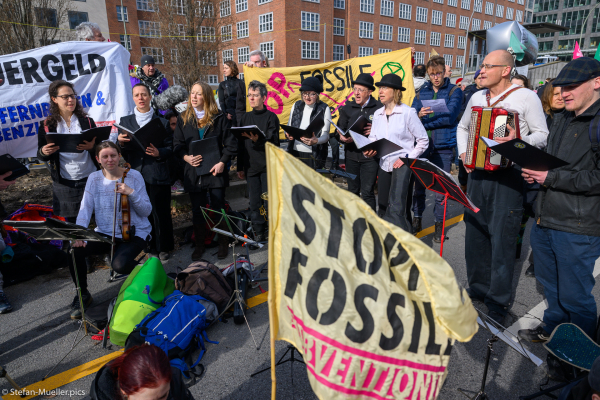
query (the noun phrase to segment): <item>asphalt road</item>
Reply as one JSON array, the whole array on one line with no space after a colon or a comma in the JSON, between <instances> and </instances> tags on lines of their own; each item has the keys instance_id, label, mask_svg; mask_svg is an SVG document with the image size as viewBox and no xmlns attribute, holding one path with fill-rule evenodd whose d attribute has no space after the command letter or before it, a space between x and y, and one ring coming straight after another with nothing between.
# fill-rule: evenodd
<instances>
[{"instance_id":1,"label":"asphalt road","mask_svg":"<svg viewBox=\"0 0 600 400\"><path fill-rule=\"evenodd\" d=\"M0 363L22 387L41 381L48 372L71 348L79 325L69 319L69 306L75 292L67 269L61 269L49 275L38 277L30 281L6 288L6 292L14 307L14 312L0 316ZM207 344L207 351L202 361L206 368L205 376L190 389L196 399L238 399L261 400L270 398L271 388L270 371L250 378L250 374L270 365L269 326L267 302L252 308L248 313L248 322L258 345L257 351L247 325L236 325L231 321L217 324L208 331L209 338L221 342L217 345ZM494 344L494 351L488 376L487 391L490 399L514 399L521 395L535 392L545 380L545 364L539 367L515 352L502 342ZM481 329L469 343L457 343L453 348L446 381L440 393L439 399L459 399L466 398L456 390L465 387L472 395L477 392L482 377L487 340L492 335ZM514 303L505 326L509 326L543 301L541 286L535 280L524 276L530 249L528 238L530 222L523 247L523 253L515 268L514 277ZM305 368L298 362L277 366L277 397L283 399L316 399L309 385ZM444 245L444 257L454 269L459 283L466 286L466 275L464 257L464 223L460 222L447 228L448 241ZM55 375L118 350L115 346L106 351L86 337L50 375ZM96 303L109 299L117 295L120 283L107 283L108 270L98 270L89 276L89 286ZM72 390L75 395L57 395L56 399L81 398L88 393L94 374L91 374L60 387L63 390ZM187 244L164 264L167 273L190 264L191 248ZM433 196L430 192L423 223L424 228L433 225L432 206ZM251 252L251 261L257 265L267 261L267 248ZM462 207L450 201L447 219L462 214ZM217 262L216 249L207 252L208 259L220 267L231 263L230 259ZM528 345L529 350L545 361L546 352L541 345ZM276 348L277 358L282 357L287 349L287 342L278 342ZM432 244L432 234L421 239L439 252L439 244ZM0 378L0 394L11 389L5 380ZM260 295L260 288L254 288L249 297ZM265 281L260 287L267 291L269 286ZM243 208L243 201L236 206ZM598 294L597 286L593 293Z\"/></svg>"}]
</instances>

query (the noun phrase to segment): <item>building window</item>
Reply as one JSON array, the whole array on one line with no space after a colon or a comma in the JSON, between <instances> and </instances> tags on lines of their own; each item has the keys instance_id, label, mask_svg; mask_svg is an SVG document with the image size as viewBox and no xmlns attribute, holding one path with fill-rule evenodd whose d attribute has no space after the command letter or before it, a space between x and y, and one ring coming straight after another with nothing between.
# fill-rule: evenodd
<instances>
[{"instance_id":1,"label":"building window","mask_svg":"<svg viewBox=\"0 0 600 400\"><path fill-rule=\"evenodd\" d=\"M538 42L538 52L545 52L552 51L553 49L553 41L548 41L550 42Z\"/></svg>"},{"instance_id":2,"label":"building window","mask_svg":"<svg viewBox=\"0 0 600 400\"><path fill-rule=\"evenodd\" d=\"M319 20L320 22L320 15L317 13L306 12L302 11L301 14L301 30L320 32Z\"/></svg>"},{"instance_id":3,"label":"building window","mask_svg":"<svg viewBox=\"0 0 600 400\"><path fill-rule=\"evenodd\" d=\"M590 48L597 48L599 44L600 40L600 37L591 37L590 40Z\"/></svg>"},{"instance_id":4,"label":"building window","mask_svg":"<svg viewBox=\"0 0 600 400\"><path fill-rule=\"evenodd\" d=\"M454 48L454 43L455 35L451 34L445 34L445 38L444 47L450 48Z\"/></svg>"},{"instance_id":5,"label":"building window","mask_svg":"<svg viewBox=\"0 0 600 400\"><path fill-rule=\"evenodd\" d=\"M597 8L593 17L592 26L592 32L600 32L600 9L598 8Z\"/></svg>"},{"instance_id":6,"label":"building window","mask_svg":"<svg viewBox=\"0 0 600 400\"><path fill-rule=\"evenodd\" d=\"M400 3L399 6L399 17L400 19L411 20L412 6L412 5Z\"/></svg>"},{"instance_id":7,"label":"building window","mask_svg":"<svg viewBox=\"0 0 600 400\"><path fill-rule=\"evenodd\" d=\"M375 0L360 0L360 12L374 14L374 6Z\"/></svg>"},{"instance_id":8,"label":"building window","mask_svg":"<svg viewBox=\"0 0 600 400\"><path fill-rule=\"evenodd\" d=\"M185 15L186 7L185 0L172 0L171 4L176 11L177 15Z\"/></svg>"},{"instance_id":9,"label":"building window","mask_svg":"<svg viewBox=\"0 0 600 400\"><path fill-rule=\"evenodd\" d=\"M461 0L461 8L464 9L469 10L470 8L470 0Z\"/></svg>"},{"instance_id":10,"label":"building window","mask_svg":"<svg viewBox=\"0 0 600 400\"><path fill-rule=\"evenodd\" d=\"M208 75L207 78L207 82L212 85L217 85L219 83L218 80L218 75Z\"/></svg>"},{"instance_id":11,"label":"building window","mask_svg":"<svg viewBox=\"0 0 600 400\"><path fill-rule=\"evenodd\" d=\"M173 85L183 85L183 79L181 75L177 74L176 74L174 75L173 76Z\"/></svg>"},{"instance_id":12,"label":"building window","mask_svg":"<svg viewBox=\"0 0 600 400\"><path fill-rule=\"evenodd\" d=\"M507 7L506 14L506 19L511 20L513 19L513 15L514 11L513 8L511 8Z\"/></svg>"},{"instance_id":13,"label":"building window","mask_svg":"<svg viewBox=\"0 0 600 400\"><path fill-rule=\"evenodd\" d=\"M465 36L458 36L457 47L459 49L465 49L466 40Z\"/></svg>"},{"instance_id":14,"label":"building window","mask_svg":"<svg viewBox=\"0 0 600 400\"><path fill-rule=\"evenodd\" d=\"M139 20L138 22L139 28L139 32L140 36L147 37L151 37L156 38L161 36L160 29L160 23L158 22L147 21Z\"/></svg>"},{"instance_id":15,"label":"building window","mask_svg":"<svg viewBox=\"0 0 600 400\"><path fill-rule=\"evenodd\" d=\"M198 6L195 10L195 14L197 17L206 18L213 18L214 16L214 8L213 3L206 1L198 1Z\"/></svg>"},{"instance_id":16,"label":"building window","mask_svg":"<svg viewBox=\"0 0 600 400\"><path fill-rule=\"evenodd\" d=\"M243 73L239 73L238 78L239 79L243 81L244 81L244 73L242 72Z\"/></svg>"},{"instance_id":17,"label":"building window","mask_svg":"<svg viewBox=\"0 0 600 400\"><path fill-rule=\"evenodd\" d=\"M424 30L415 29L415 39L414 43L416 44L420 44L424 45L426 41L426 31Z\"/></svg>"},{"instance_id":18,"label":"building window","mask_svg":"<svg viewBox=\"0 0 600 400\"><path fill-rule=\"evenodd\" d=\"M147 55L149 55L153 57L157 65L158 64L164 64L163 50L162 48L158 48L142 47L141 50L142 56Z\"/></svg>"},{"instance_id":19,"label":"building window","mask_svg":"<svg viewBox=\"0 0 600 400\"><path fill-rule=\"evenodd\" d=\"M222 53L223 62L228 61L233 61L233 49L226 49L228 50L223 50Z\"/></svg>"},{"instance_id":20,"label":"building window","mask_svg":"<svg viewBox=\"0 0 600 400\"><path fill-rule=\"evenodd\" d=\"M444 4L444 0L433 0L434 3Z\"/></svg>"},{"instance_id":21,"label":"building window","mask_svg":"<svg viewBox=\"0 0 600 400\"><path fill-rule=\"evenodd\" d=\"M419 22L427 23L427 19L428 9L426 8L421 7L417 7L416 16L416 21Z\"/></svg>"},{"instance_id":22,"label":"building window","mask_svg":"<svg viewBox=\"0 0 600 400\"><path fill-rule=\"evenodd\" d=\"M345 0L334 0L334 8L341 9L345 9Z\"/></svg>"},{"instance_id":23,"label":"building window","mask_svg":"<svg viewBox=\"0 0 600 400\"><path fill-rule=\"evenodd\" d=\"M145 11L149 11L153 12L155 11L155 7L154 0L136 0L137 9L140 10Z\"/></svg>"},{"instance_id":24,"label":"building window","mask_svg":"<svg viewBox=\"0 0 600 400\"><path fill-rule=\"evenodd\" d=\"M238 13L249 10L248 9L248 0L235 0L236 4L236 13Z\"/></svg>"},{"instance_id":25,"label":"building window","mask_svg":"<svg viewBox=\"0 0 600 400\"><path fill-rule=\"evenodd\" d=\"M583 6L590 5L592 1L588 0L564 0L564 4L563 8L569 8ZM523 3L519 3L517 4L521 4Z\"/></svg>"},{"instance_id":26,"label":"building window","mask_svg":"<svg viewBox=\"0 0 600 400\"><path fill-rule=\"evenodd\" d=\"M445 62L445 64L451 67L453 66L453 55L445 55L447 54L443 55Z\"/></svg>"},{"instance_id":27,"label":"building window","mask_svg":"<svg viewBox=\"0 0 600 400\"><path fill-rule=\"evenodd\" d=\"M259 33L268 32L273 31L273 12L265 14L259 15Z\"/></svg>"},{"instance_id":28,"label":"building window","mask_svg":"<svg viewBox=\"0 0 600 400\"><path fill-rule=\"evenodd\" d=\"M522 22L523 16L523 11L521 10L516 10L516 16L515 21L520 22Z\"/></svg>"},{"instance_id":29,"label":"building window","mask_svg":"<svg viewBox=\"0 0 600 400\"><path fill-rule=\"evenodd\" d=\"M338 18L334 18L333 23L334 21L333 31L333 35L340 36L344 36L345 20L343 19Z\"/></svg>"},{"instance_id":30,"label":"building window","mask_svg":"<svg viewBox=\"0 0 600 400\"><path fill-rule=\"evenodd\" d=\"M494 5L494 3L488 2L486 2L485 13L488 15L493 15Z\"/></svg>"},{"instance_id":31,"label":"building window","mask_svg":"<svg viewBox=\"0 0 600 400\"><path fill-rule=\"evenodd\" d=\"M391 17L395 16L394 15L394 1L390 0L381 0L381 7L380 11L381 15Z\"/></svg>"},{"instance_id":32,"label":"building window","mask_svg":"<svg viewBox=\"0 0 600 400\"><path fill-rule=\"evenodd\" d=\"M415 64L424 64L424 60L425 54L424 52L415 52Z\"/></svg>"},{"instance_id":33,"label":"building window","mask_svg":"<svg viewBox=\"0 0 600 400\"><path fill-rule=\"evenodd\" d=\"M431 23L434 25L442 25L443 15L442 11L432 10L432 19Z\"/></svg>"},{"instance_id":34,"label":"building window","mask_svg":"<svg viewBox=\"0 0 600 400\"><path fill-rule=\"evenodd\" d=\"M230 0L225 0L220 3L220 15L221 17L225 17L231 15L231 5Z\"/></svg>"},{"instance_id":35,"label":"building window","mask_svg":"<svg viewBox=\"0 0 600 400\"><path fill-rule=\"evenodd\" d=\"M35 11L36 13L36 18L39 25L50 27L58 27L57 13L56 9L36 7Z\"/></svg>"},{"instance_id":36,"label":"building window","mask_svg":"<svg viewBox=\"0 0 600 400\"><path fill-rule=\"evenodd\" d=\"M308 41L301 41L301 59L309 59L320 60L320 42Z\"/></svg>"},{"instance_id":37,"label":"building window","mask_svg":"<svg viewBox=\"0 0 600 400\"><path fill-rule=\"evenodd\" d=\"M534 12L538 12L549 11L557 10L559 7L559 0L537 0L535 3L534 8ZM566 4L564 8L567 8Z\"/></svg>"},{"instance_id":38,"label":"building window","mask_svg":"<svg viewBox=\"0 0 600 400\"><path fill-rule=\"evenodd\" d=\"M374 23L370 22L359 21L359 38L373 39Z\"/></svg>"},{"instance_id":39,"label":"building window","mask_svg":"<svg viewBox=\"0 0 600 400\"><path fill-rule=\"evenodd\" d=\"M131 50L131 37L128 35L120 35L120 42L127 50ZM126 41L125 39L126 37Z\"/></svg>"},{"instance_id":40,"label":"building window","mask_svg":"<svg viewBox=\"0 0 600 400\"><path fill-rule=\"evenodd\" d=\"M88 14L87 12L75 11L68 11L68 17L70 29L74 29L80 24L83 22L88 22Z\"/></svg>"},{"instance_id":41,"label":"building window","mask_svg":"<svg viewBox=\"0 0 600 400\"><path fill-rule=\"evenodd\" d=\"M198 54L202 65L215 66L217 66L217 58L216 51L207 51L199 50Z\"/></svg>"},{"instance_id":42,"label":"building window","mask_svg":"<svg viewBox=\"0 0 600 400\"><path fill-rule=\"evenodd\" d=\"M170 34L180 38L183 40L187 40L187 38L184 25L183 24L179 24L175 25L171 24L169 26L169 30Z\"/></svg>"},{"instance_id":43,"label":"building window","mask_svg":"<svg viewBox=\"0 0 600 400\"><path fill-rule=\"evenodd\" d=\"M371 47L367 47L359 46L359 50L358 55L360 57L370 56L373 55L373 48Z\"/></svg>"},{"instance_id":44,"label":"building window","mask_svg":"<svg viewBox=\"0 0 600 400\"><path fill-rule=\"evenodd\" d=\"M174 64L179 64L178 49L171 49L171 63Z\"/></svg>"},{"instance_id":45,"label":"building window","mask_svg":"<svg viewBox=\"0 0 600 400\"><path fill-rule=\"evenodd\" d=\"M340 61L344 60L344 45L335 45L334 43L333 48L333 61Z\"/></svg>"},{"instance_id":46,"label":"building window","mask_svg":"<svg viewBox=\"0 0 600 400\"><path fill-rule=\"evenodd\" d=\"M446 15L446 26L451 28L455 28L456 26L456 14L448 13Z\"/></svg>"},{"instance_id":47,"label":"building window","mask_svg":"<svg viewBox=\"0 0 600 400\"><path fill-rule=\"evenodd\" d=\"M128 22L128 16L127 7L116 6L117 14L117 19L119 22L123 22L123 20L126 22Z\"/></svg>"},{"instance_id":48,"label":"building window","mask_svg":"<svg viewBox=\"0 0 600 400\"><path fill-rule=\"evenodd\" d=\"M262 51L267 59L269 60L273 60L274 58L274 43L275 42L272 41L268 42L260 43L259 48L260 46L260 51Z\"/></svg>"},{"instance_id":49,"label":"building window","mask_svg":"<svg viewBox=\"0 0 600 400\"><path fill-rule=\"evenodd\" d=\"M378 54L382 54L391 52L391 49L381 48L378 49Z\"/></svg>"},{"instance_id":50,"label":"building window","mask_svg":"<svg viewBox=\"0 0 600 400\"><path fill-rule=\"evenodd\" d=\"M467 30L468 29L469 17L464 16L460 16L460 18L459 29L463 30Z\"/></svg>"},{"instance_id":51,"label":"building window","mask_svg":"<svg viewBox=\"0 0 600 400\"><path fill-rule=\"evenodd\" d=\"M246 47L242 47L238 48L238 63L244 63L249 61L249 55L250 49L249 51L249 46L244 46Z\"/></svg>"},{"instance_id":52,"label":"building window","mask_svg":"<svg viewBox=\"0 0 600 400\"><path fill-rule=\"evenodd\" d=\"M457 56L456 64L456 68L462 68L464 64L464 56Z\"/></svg>"},{"instance_id":53,"label":"building window","mask_svg":"<svg viewBox=\"0 0 600 400\"><path fill-rule=\"evenodd\" d=\"M448 0L448 6L457 7L458 0Z\"/></svg>"},{"instance_id":54,"label":"building window","mask_svg":"<svg viewBox=\"0 0 600 400\"><path fill-rule=\"evenodd\" d=\"M481 13L482 11L482 2L481 0L477 1L477 0L474 3L474 11L477 12Z\"/></svg>"},{"instance_id":55,"label":"building window","mask_svg":"<svg viewBox=\"0 0 600 400\"><path fill-rule=\"evenodd\" d=\"M261 5L265 4L272 1L273 0L258 0L258 4Z\"/></svg>"},{"instance_id":56,"label":"building window","mask_svg":"<svg viewBox=\"0 0 600 400\"><path fill-rule=\"evenodd\" d=\"M577 11L573 11L567 12L562 14L562 26L569 28L569 31L561 32L560 35L580 34L582 30L583 22L587 17L589 13L589 10L581 10ZM583 48L583 46L580 42L580 47Z\"/></svg>"},{"instance_id":57,"label":"building window","mask_svg":"<svg viewBox=\"0 0 600 400\"><path fill-rule=\"evenodd\" d=\"M496 17L503 18L504 12L504 6L498 4L496 8Z\"/></svg>"},{"instance_id":58,"label":"building window","mask_svg":"<svg viewBox=\"0 0 600 400\"><path fill-rule=\"evenodd\" d=\"M393 26L390 25L380 24L379 33L379 40L386 41L392 41L393 39Z\"/></svg>"},{"instance_id":59,"label":"building window","mask_svg":"<svg viewBox=\"0 0 600 400\"><path fill-rule=\"evenodd\" d=\"M558 49L556 50L574 50L575 42L580 40L578 38L577 39L573 39L559 40L558 43ZM585 37L580 44L579 42L579 44L580 48L584 48Z\"/></svg>"},{"instance_id":60,"label":"building window","mask_svg":"<svg viewBox=\"0 0 600 400\"><path fill-rule=\"evenodd\" d=\"M249 36L248 20L244 21L242 21L237 23L237 38L244 38Z\"/></svg>"},{"instance_id":61,"label":"building window","mask_svg":"<svg viewBox=\"0 0 600 400\"><path fill-rule=\"evenodd\" d=\"M441 42L441 33L437 32L431 32L430 41L430 45L433 46L440 46Z\"/></svg>"},{"instance_id":62,"label":"building window","mask_svg":"<svg viewBox=\"0 0 600 400\"><path fill-rule=\"evenodd\" d=\"M222 26L221 29L221 40L224 41L228 41L232 40L233 37L232 32L232 25L228 25L226 26Z\"/></svg>"},{"instance_id":63,"label":"building window","mask_svg":"<svg viewBox=\"0 0 600 400\"><path fill-rule=\"evenodd\" d=\"M492 26L492 22L490 21L484 21L483 28L485 30L487 30L491 28Z\"/></svg>"},{"instance_id":64,"label":"building window","mask_svg":"<svg viewBox=\"0 0 600 400\"><path fill-rule=\"evenodd\" d=\"M216 31L215 27L207 27L201 26L200 29L200 33L197 34L197 40L201 41L202 42L215 42L216 40Z\"/></svg>"},{"instance_id":65,"label":"building window","mask_svg":"<svg viewBox=\"0 0 600 400\"><path fill-rule=\"evenodd\" d=\"M478 19L472 19L472 23L471 28L472 31L479 30L481 25L481 21Z\"/></svg>"},{"instance_id":66,"label":"building window","mask_svg":"<svg viewBox=\"0 0 600 400\"><path fill-rule=\"evenodd\" d=\"M517 3L517 4L522 5L524 5L524 0L518 0ZM590 2L586 3L589 4L589 3Z\"/></svg>"},{"instance_id":67,"label":"building window","mask_svg":"<svg viewBox=\"0 0 600 400\"><path fill-rule=\"evenodd\" d=\"M410 28L399 27L398 30L398 42L406 43L410 43Z\"/></svg>"}]
</instances>

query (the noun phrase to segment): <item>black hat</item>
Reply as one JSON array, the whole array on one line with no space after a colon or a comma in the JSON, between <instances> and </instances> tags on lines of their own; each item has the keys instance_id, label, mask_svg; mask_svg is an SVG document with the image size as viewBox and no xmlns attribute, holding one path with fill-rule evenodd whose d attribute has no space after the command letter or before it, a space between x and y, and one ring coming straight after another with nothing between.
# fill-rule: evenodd
<instances>
[{"instance_id":1,"label":"black hat","mask_svg":"<svg viewBox=\"0 0 600 400\"><path fill-rule=\"evenodd\" d=\"M557 77L551 84L555 87L560 87L583 83L589 80L600 76L600 61L589 57L580 57L569 62L560 72Z\"/></svg>"},{"instance_id":2,"label":"black hat","mask_svg":"<svg viewBox=\"0 0 600 400\"><path fill-rule=\"evenodd\" d=\"M588 382L590 386L593 390L598 391L600 392L600 357L598 357L593 363L593 364L589 372L588 378Z\"/></svg>"},{"instance_id":3,"label":"black hat","mask_svg":"<svg viewBox=\"0 0 600 400\"><path fill-rule=\"evenodd\" d=\"M402 86L402 79L397 75L392 73L384 75L381 80L375 84L376 86L381 87L387 87L403 91L407 90Z\"/></svg>"},{"instance_id":4,"label":"black hat","mask_svg":"<svg viewBox=\"0 0 600 400\"><path fill-rule=\"evenodd\" d=\"M140 66L142 67L148 64L155 64L155 61L153 57L149 55L143 55L141 59L141 64Z\"/></svg>"},{"instance_id":5,"label":"black hat","mask_svg":"<svg viewBox=\"0 0 600 400\"><path fill-rule=\"evenodd\" d=\"M323 92L323 77L320 75L315 75L317 76L310 77L303 80L301 86L299 90L302 91L313 91L319 94L319 93Z\"/></svg>"},{"instance_id":6,"label":"black hat","mask_svg":"<svg viewBox=\"0 0 600 400\"><path fill-rule=\"evenodd\" d=\"M375 87L373 86L374 80L371 74L366 73L362 73L360 74L359 74L356 80L352 80L351 83L353 85L357 84L366 87L370 90L374 91Z\"/></svg>"}]
</instances>

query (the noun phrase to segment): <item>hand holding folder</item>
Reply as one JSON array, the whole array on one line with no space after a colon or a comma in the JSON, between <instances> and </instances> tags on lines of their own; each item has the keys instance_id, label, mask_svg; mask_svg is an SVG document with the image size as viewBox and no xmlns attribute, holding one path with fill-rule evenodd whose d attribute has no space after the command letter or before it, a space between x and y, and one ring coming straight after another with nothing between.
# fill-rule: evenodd
<instances>
[{"instance_id":1,"label":"hand holding folder","mask_svg":"<svg viewBox=\"0 0 600 400\"><path fill-rule=\"evenodd\" d=\"M282 124L280 125L283 130L290 136L299 141L303 138L311 138L318 135L316 134L323 128L324 124L324 117L322 112L319 112L312 121L306 129L302 129Z\"/></svg>"},{"instance_id":2,"label":"hand holding folder","mask_svg":"<svg viewBox=\"0 0 600 400\"><path fill-rule=\"evenodd\" d=\"M110 126L103 126L89 129L77 134L71 134L49 133L46 134L46 140L49 145L52 144L58 147L57 151L65 153L81 153L84 151L93 151L95 145L109 138L112 127Z\"/></svg>"},{"instance_id":3,"label":"hand holding folder","mask_svg":"<svg viewBox=\"0 0 600 400\"><path fill-rule=\"evenodd\" d=\"M114 126L118 128L120 134L125 135L143 152L146 153L146 150L152 146L157 147L161 147L168 134L159 118L155 118L134 132L127 128L115 123Z\"/></svg>"},{"instance_id":4,"label":"hand holding folder","mask_svg":"<svg viewBox=\"0 0 600 400\"><path fill-rule=\"evenodd\" d=\"M12 182L16 179L20 177L29 173L29 169L9 154L5 154L0 156L0 180ZM4 189L10 185L4 185L4 188L0 182L0 189ZM3 175L7 175L3 177Z\"/></svg>"},{"instance_id":5,"label":"hand holding folder","mask_svg":"<svg viewBox=\"0 0 600 400\"><path fill-rule=\"evenodd\" d=\"M230 128L231 133L239 140L252 139L247 135L262 137L266 139L265 133L259 128L255 125L248 125L250 126L234 127Z\"/></svg>"}]
</instances>

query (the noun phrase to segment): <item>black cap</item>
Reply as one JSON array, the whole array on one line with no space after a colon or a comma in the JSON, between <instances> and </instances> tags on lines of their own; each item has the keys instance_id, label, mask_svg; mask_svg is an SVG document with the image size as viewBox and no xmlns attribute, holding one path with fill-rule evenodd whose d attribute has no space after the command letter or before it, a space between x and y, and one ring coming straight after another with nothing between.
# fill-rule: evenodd
<instances>
[{"instance_id":1,"label":"black cap","mask_svg":"<svg viewBox=\"0 0 600 400\"><path fill-rule=\"evenodd\" d=\"M353 85L357 84L365 87L373 91L375 90L374 84L374 80L371 74L367 73L363 73L359 74L356 80L352 80L351 83Z\"/></svg>"},{"instance_id":2,"label":"black cap","mask_svg":"<svg viewBox=\"0 0 600 400\"><path fill-rule=\"evenodd\" d=\"M381 80L375 84L376 86L381 87L387 87L403 91L407 90L402 86L402 79L397 75L392 73L384 75Z\"/></svg>"},{"instance_id":3,"label":"black cap","mask_svg":"<svg viewBox=\"0 0 600 400\"><path fill-rule=\"evenodd\" d=\"M155 61L153 57L149 55L143 55L141 59L141 64L140 66L142 67L148 64L155 64Z\"/></svg>"},{"instance_id":4,"label":"black cap","mask_svg":"<svg viewBox=\"0 0 600 400\"><path fill-rule=\"evenodd\" d=\"M315 75L317 76L310 77L303 80L301 86L299 90L302 91L313 91L319 94L319 93L323 92L323 77L320 75Z\"/></svg>"},{"instance_id":5,"label":"black cap","mask_svg":"<svg viewBox=\"0 0 600 400\"><path fill-rule=\"evenodd\" d=\"M600 393L600 357L598 357L593 363L588 376L588 382L591 388L596 391Z\"/></svg>"},{"instance_id":6,"label":"black cap","mask_svg":"<svg viewBox=\"0 0 600 400\"><path fill-rule=\"evenodd\" d=\"M589 57L580 57L569 62L560 72L557 77L551 84L555 87L560 87L583 83L589 80L600 76L600 61Z\"/></svg>"}]
</instances>

